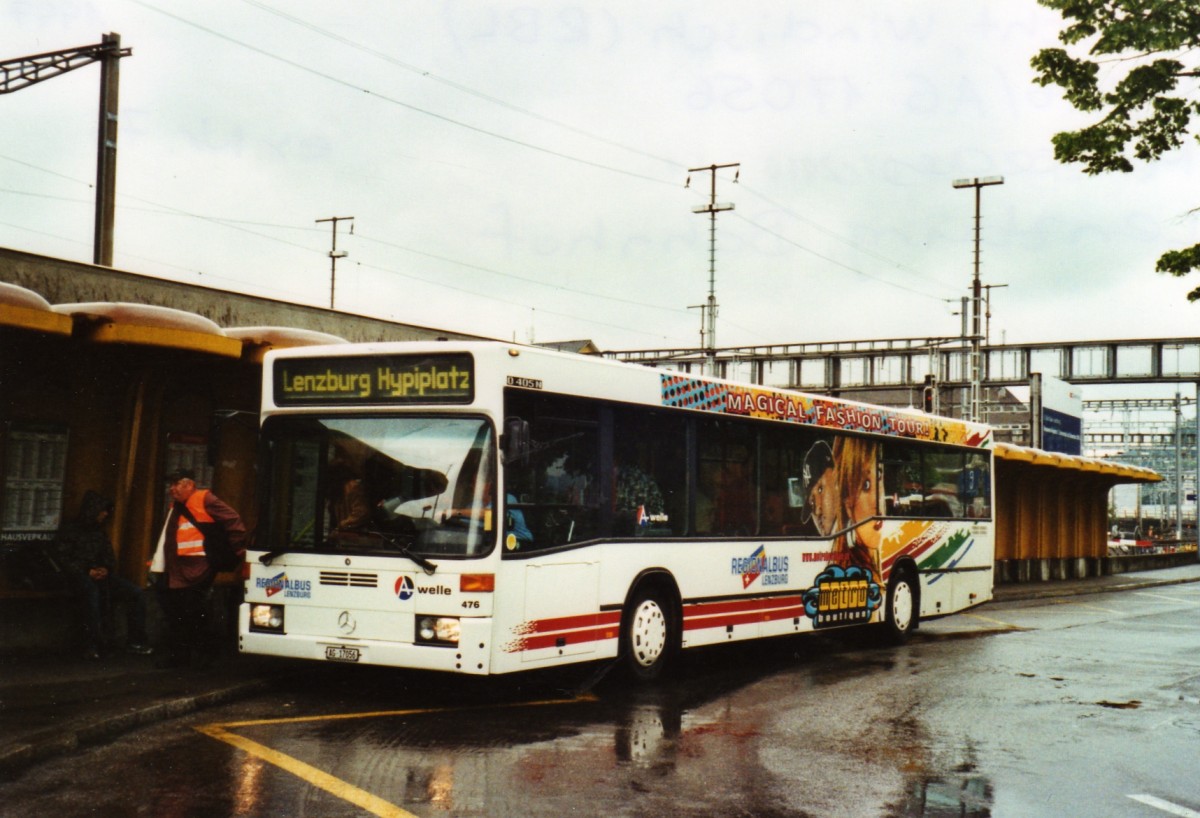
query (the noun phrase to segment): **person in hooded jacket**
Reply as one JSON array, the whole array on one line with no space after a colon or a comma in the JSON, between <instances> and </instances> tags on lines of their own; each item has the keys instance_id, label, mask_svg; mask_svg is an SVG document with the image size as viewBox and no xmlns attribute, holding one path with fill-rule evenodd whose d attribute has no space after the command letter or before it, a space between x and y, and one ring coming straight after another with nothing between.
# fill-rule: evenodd
<instances>
[{"instance_id":1,"label":"person in hooded jacket","mask_svg":"<svg viewBox=\"0 0 1200 818\"><path fill-rule=\"evenodd\" d=\"M106 648L106 621L115 602L123 603L127 618L127 651L140 654L150 654L146 629L146 602L142 591L133 583L117 574L115 550L104 528L113 510L113 503L90 489L84 495L78 515L60 526L55 538L55 551L71 592L81 605L87 640L84 656L89 659L100 659Z\"/></svg>"}]
</instances>

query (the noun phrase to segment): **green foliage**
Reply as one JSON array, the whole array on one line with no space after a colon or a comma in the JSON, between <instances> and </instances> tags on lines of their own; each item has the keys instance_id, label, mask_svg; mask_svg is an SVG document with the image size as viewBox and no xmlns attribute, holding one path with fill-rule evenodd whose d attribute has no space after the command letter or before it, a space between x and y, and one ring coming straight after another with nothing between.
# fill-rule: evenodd
<instances>
[{"instance_id":1,"label":"green foliage","mask_svg":"<svg viewBox=\"0 0 1200 818\"><path fill-rule=\"evenodd\" d=\"M1197 84L1200 71L1181 62L1200 53L1200 0L1038 0L1039 4L1059 11L1066 23L1058 38L1067 48L1044 48L1031 61L1037 85L1062 87L1064 99L1079 111L1101 114L1099 120L1078 130L1053 135L1054 156L1059 162L1079 164L1085 173L1131 172L1134 160L1150 162L1181 146L1190 134L1194 116L1200 115ZM1166 253L1159 259L1156 269L1179 277L1200 268L1200 245ZM1200 300L1200 287L1188 294L1189 301ZM1101 88L1101 78L1110 79L1111 87Z\"/></svg>"},{"instance_id":2,"label":"green foliage","mask_svg":"<svg viewBox=\"0 0 1200 818\"><path fill-rule=\"evenodd\" d=\"M1195 245L1186 249L1169 251L1161 256L1156 265L1156 271L1167 273L1179 277L1183 276L1196 269L1200 269L1200 245ZM1200 300L1200 286L1187 293L1189 302Z\"/></svg>"}]
</instances>

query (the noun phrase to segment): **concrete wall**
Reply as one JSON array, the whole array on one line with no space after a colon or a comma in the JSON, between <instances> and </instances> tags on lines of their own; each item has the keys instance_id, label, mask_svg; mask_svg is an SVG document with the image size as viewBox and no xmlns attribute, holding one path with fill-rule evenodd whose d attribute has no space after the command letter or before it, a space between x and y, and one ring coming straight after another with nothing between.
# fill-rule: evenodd
<instances>
[{"instance_id":1,"label":"concrete wall","mask_svg":"<svg viewBox=\"0 0 1200 818\"><path fill-rule=\"evenodd\" d=\"M0 280L34 290L53 304L84 302L127 302L170 307L200 314L223 327L280 326L306 329L337 335L351 342L421 340L439 338L466 339L479 337L413 324L398 323L332 310L240 294L136 274L105 267L42 256L0 247Z\"/></svg>"}]
</instances>

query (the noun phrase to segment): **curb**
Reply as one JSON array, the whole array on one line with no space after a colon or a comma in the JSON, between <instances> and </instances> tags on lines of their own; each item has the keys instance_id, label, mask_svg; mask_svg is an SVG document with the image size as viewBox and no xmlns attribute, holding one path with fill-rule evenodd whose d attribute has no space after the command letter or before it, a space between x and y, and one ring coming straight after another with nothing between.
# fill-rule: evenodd
<instances>
[{"instance_id":1,"label":"curb","mask_svg":"<svg viewBox=\"0 0 1200 818\"><path fill-rule=\"evenodd\" d=\"M108 717L95 721L78 721L74 724L46 730L27 741L0 748L0 778L5 778L39 762L83 748L111 741L138 728L186 715L217 705L227 703L267 690L275 677L249 680L220 689L159 702L122 714Z\"/></svg>"},{"instance_id":2,"label":"curb","mask_svg":"<svg viewBox=\"0 0 1200 818\"><path fill-rule=\"evenodd\" d=\"M1190 577L1186 578L1154 580L1146 581L1131 581L1105 585L1083 585L1067 588L1045 588L1033 587L1028 590L1002 594L1002 598L994 594L991 602L1006 602L1077 596L1110 592L1117 592L1200 582L1200 577Z\"/></svg>"}]
</instances>

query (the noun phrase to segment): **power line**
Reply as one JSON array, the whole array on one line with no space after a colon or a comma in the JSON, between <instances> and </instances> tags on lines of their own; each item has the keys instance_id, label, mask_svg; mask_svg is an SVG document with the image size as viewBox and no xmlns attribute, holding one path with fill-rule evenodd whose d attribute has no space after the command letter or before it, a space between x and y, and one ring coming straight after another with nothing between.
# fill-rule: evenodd
<instances>
[{"instance_id":1,"label":"power line","mask_svg":"<svg viewBox=\"0 0 1200 818\"><path fill-rule=\"evenodd\" d=\"M131 0L136 4L209 34L312 75L355 91L368 94L377 99L458 127L539 152L583 165L659 184L674 186L669 181L590 160L514 138L425 109L361 86L237 39L164 10L142 0Z\"/></svg>"},{"instance_id":2,"label":"power line","mask_svg":"<svg viewBox=\"0 0 1200 818\"><path fill-rule=\"evenodd\" d=\"M743 184L742 189L789 216L808 225L830 237L860 252L877 260L894 266L898 269L942 286L951 286L929 275L876 252L843 235L815 221L796 212L790 208L768 197L763 193Z\"/></svg>"},{"instance_id":3,"label":"power line","mask_svg":"<svg viewBox=\"0 0 1200 818\"><path fill-rule=\"evenodd\" d=\"M683 316L686 312L678 309L652 304L642 300L629 299L598 292L567 287L428 252L360 233L355 238L365 241L469 269L592 299L600 299ZM242 225L313 232L325 232L319 228L273 223L231 219L209 216L185 210L123 192L120 198L137 200L152 206L154 210L121 205L122 210L135 209L156 214L191 218L231 229L308 252L318 252L306 244L290 241L248 229ZM80 184L86 184L79 180L30 163L12 160L38 171L50 173ZM458 288L482 298L492 298L501 303L511 303L528 308L528 303L507 301L463 288ZM200 271L160 261L154 262L194 272ZM653 333L643 333L635 328L608 325L619 329L630 330L655 337ZM237 279L225 278L223 280L245 284ZM438 283L431 280L409 276L432 283ZM557 314L542 307L544 313ZM15 225L9 225L21 229L28 229ZM381 271L392 272L383 267ZM12 158L0 155L4 159Z\"/></svg>"},{"instance_id":4,"label":"power line","mask_svg":"<svg viewBox=\"0 0 1200 818\"><path fill-rule=\"evenodd\" d=\"M567 293L584 296L671 313L678 316L686 315L685 311L674 308L656 305L642 300L628 299L588 290L581 290L547 282L436 254L366 235L360 232L355 236L361 240L368 241L417 255L470 269Z\"/></svg>"},{"instance_id":5,"label":"power line","mask_svg":"<svg viewBox=\"0 0 1200 818\"><path fill-rule=\"evenodd\" d=\"M888 286L938 301L945 300L940 296L936 296L871 274L807 247L772 230L748 219L736 213L736 217L748 224L782 241L816 257L863 277Z\"/></svg>"},{"instance_id":6,"label":"power line","mask_svg":"<svg viewBox=\"0 0 1200 818\"><path fill-rule=\"evenodd\" d=\"M339 43L375 57L404 70L454 89L460 92L611 146L678 168L682 163L587 131L454 81L422 68L271 6L259 0L243 0L243 2ZM907 266L879 254L794 211L753 188L743 186L746 191L797 220L801 221L865 254L922 278L927 278L937 284L943 283Z\"/></svg>"},{"instance_id":7,"label":"power line","mask_svg":"<svg viewBox=\"0 0 1200 818\"><path fill-rule=\"evenodd\" d=\"M357 262L357 266L363 267L387 274L418 281L438 287L464 293L491 301L529 309L529 303L507 299L494 295L485 295L469 289L450 284L437 280L363 262ZM554 315L572 320L657 338L667 339L669 336L650 332L640 329L599 321L593 318L538 307L538 313Z\"/></svg>"},{"instance_id":8,"label":"power line","mask_svg":"<svg viewBox=\"0 0 1200 818\"><path fill-rule=\"evenodd\" d=\"M607 138L514 104L502 99L462 84L396 58L391 55L368 46L256 0L242 0L248 4L307 29L322 36L380 59L404 70L417 74L423 78L439 83L463 93L607 145L645 157L676 168L682 167L682 163L650 153L641 149Z\"/></svg>"}]
</instances>

